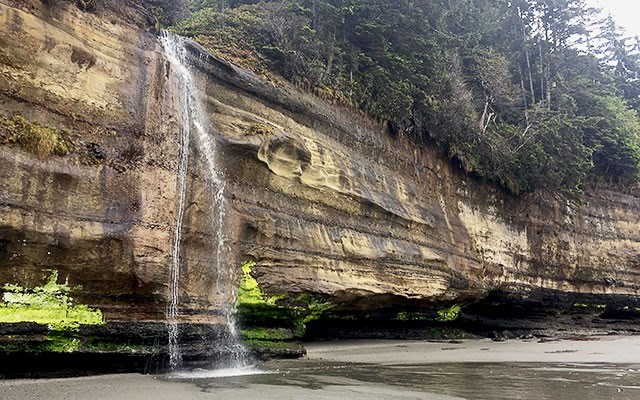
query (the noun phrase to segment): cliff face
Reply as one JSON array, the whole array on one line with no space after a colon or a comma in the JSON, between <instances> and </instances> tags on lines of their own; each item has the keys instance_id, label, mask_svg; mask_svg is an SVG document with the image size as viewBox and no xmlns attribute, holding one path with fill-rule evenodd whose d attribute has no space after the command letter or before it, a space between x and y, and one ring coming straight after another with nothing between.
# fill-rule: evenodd
<instances>
[{"instance_id":1,"label":"cliff face","mask_svg":"<svg viewBox=\"0 0 640 400\"><path fill-rule=\"evenodd\" d=\"M475 301L497 293L504 299L549 303L608 302L637 307L640 284L640 194L592 189L580 203L542 195L516 199L459 173L436 150L417 147L347 109L331 106L291 88L275 88L254 76L205 54L193 44L189 49L203 107L210 119L209 134L219 145L218 163L224 176L228 208L225 223L232 251L227 263L235 272L246 258L258 261L252 273L268 295L314 293L348 310L367 310L398 307L432 307ZM86 13L69 4L0 0L0 115L21 114L28 119L69 131L74 146L67 156L51 156L42 160L16 146L0 146L0 282L32 286L42 281L48 269L55 269L73 285L81 285L77 300L102 309L108 321L163 321L171 277L172 246L177 210L177 173L181 119L178 89L157 37L145 30L148 23L144 13L128 5ZM188 176L179 293L183 321L219 323L220 297L214 263L212 191L201 150L192 139Z\"/></svg>"},{"instance_id":2,"label":"cliff face","mask_svg":"<svg viewBox=\"0 0 640 400\"><path fill-rule=\"evenodd\" d=\"M640 263L639 195L599 190L589 192L581 203L550 197L529 196L518 200L457 173L436 151L416 148L403 139L391 138L384 130L344 111L339 112L305 97L278 101L276 95L263 101L254 93L227 88L228 78L222 84L210 83L212 123L226 145L227 155L222 161L229 170L228 178L235 191L234 209L239 213L242 226L239 248L259 261L256 270L260 282L271 292L310 292L329 295L335 301L358 308L374 308L404 303L448 303L480 299L495 291L520 299L554 303L564 297L571 305L577 298L603 295L632 299L638 295ZM250 125L258 123L272 127L271 134L251 135Z\"/></svg>"},{"instance_id":3,"label":"cliff face","mask_svg":"<svg viewBox=\"0 0 640 400\"><path fill-rule=\"evenodd\" d=\"M145 31L147 21L143 14L122 2L121 7L101 10L99 14L82 12L73 5L63 2L2 2L0 6L0 111L5 116L20 114L29 120L67 130L71 143L69 154L63 157L51 156L41 160L15 146L0 149L0 282L32 286L43 281L47 269L57 269L62 279L68 277L71 285L83 287L77 295L79 301L97 306L104 310L107 320L157 320L163 318L171 265L171 246L176 217L176 173L179 149L180 109L175 88L156 37ZM189 271L199 278L188 283L190 297L183 307L196 307L195 317L214 309L215 297L211 289L213 279L204 267L189 263Z\"/></svg>"}]
</instances>

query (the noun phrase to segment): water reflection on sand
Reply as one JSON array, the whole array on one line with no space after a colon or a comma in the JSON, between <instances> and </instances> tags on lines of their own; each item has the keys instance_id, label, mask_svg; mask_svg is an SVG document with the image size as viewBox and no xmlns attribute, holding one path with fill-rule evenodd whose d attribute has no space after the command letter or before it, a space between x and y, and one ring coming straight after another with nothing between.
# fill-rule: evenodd
<instances>
[{"instance_id":1,"label":"water reflection on sand","mask_svg":"<svg viewBox=\"0 0 640 400\"><path fill-rule=\"evenodd\" d=\"M0 400L46 399L51 400L74 399L115 400L123 399L184 400L210 399L241 400L268 399L426 399L439 400L458 399L481 400L508 399L540 400L547 399L579 400L596 399L640 399L640 336L573 341L569 340L549 342L535 341L512 341L501 343L486 341L445 342L440 343L371 341L315 343L309 346L309 358L300 360L272 361L244 371L213 371L199 370L164 376L129 374L66 379L0 381Z\"/></svg>"}]
</instances>

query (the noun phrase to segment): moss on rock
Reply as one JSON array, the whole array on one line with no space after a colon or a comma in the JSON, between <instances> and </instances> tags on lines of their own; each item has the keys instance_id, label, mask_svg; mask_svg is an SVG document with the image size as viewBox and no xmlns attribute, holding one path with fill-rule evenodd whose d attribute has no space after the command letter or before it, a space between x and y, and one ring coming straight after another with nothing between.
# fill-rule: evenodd
<instances>
[{"instance_id":1,"label":"moss on rock","mask_svg":"<svg viewBox=\"0 0 640 400\"><path fill-rule=\"evenodd\" d=\"M237 309L240 322L246 327L285 327L293 330L295 337L300 338L305 334L306 324L321 317L325 313L333 308L332 304L312 294L307 293L280 295L268 297L262 292L256 279L251 275L252 269L256 264L252 260L241 265L243 274L238 294Z\"/></svg>"},{"instance_id":2,"label":"moss on rock","mask_svg":"<svg viewBox=\"0 0 640 400\"><path fill-rule=\"evenodd\" d=\"M268 296L262 291L258 282L251 274L257 263L250 261L242 265L242 277L239 289L237 304L238 319L242 327L242 333L246 344L259 358L282 358L299 357L305 354L304 348L296 341L304 336L306 329L306 324L317 319L334 306L311 294L285 294L273 296Z\"/></svg>"},{"instance_id":3,"label":"moss on rock","mask_svg":"<svg viewBox=\"0 0 640 400\"><path fill-rule=\"evenodd\" d=\"M72 145L68 132L44 125L36 121L30 121L20 115L16 115L10 118L0 117L0 144L10 145L14 145L24 150L36 155L39 159L44 159L50 155L63 156L68 154Z\"/></svg>"},{"instance_id":4,"label":"moss on rock","mask_svg":"<svg viewBox=\"0 0 640 400\"><path fill-rule=\"evenodd\" d=\"M54 270L49 275L45 284L31 289L25 288L16 284L7 284L3 286L2 304L0 302L0 323L33 322L48 325L51 330L65 330L71 328L76 328L81 325L98 325L104 323L101 311L84 305L74 305L73 300L69 295L72 290L67 280L63 283L58 283L58 272Z\"/></svg>"},{"instance_id":5,"label":"moss on rock","mask_svg":"<svg viewBox=\"0 0 640 400\"><path fill-rule=\"evenodd\" d=\"M58 283L58 271L52 270L44 285L31 288L26 288L16 284L7 284L2 287L2 300L0 304L0 324L11 324L34 323L41 326L46 326L44 335L35 337L31 334L0 337L0 351L13 352L29 352L33 353L48 352L72 352L80 350L83 346L83 342L77 334L78 327L86 325L100 325L104 324L103 316L100 310L91 308L86 305L75 305L70 295L71 291L75 289L70 286L67 279L64 283Z\"/></svg>"}]
</instances>

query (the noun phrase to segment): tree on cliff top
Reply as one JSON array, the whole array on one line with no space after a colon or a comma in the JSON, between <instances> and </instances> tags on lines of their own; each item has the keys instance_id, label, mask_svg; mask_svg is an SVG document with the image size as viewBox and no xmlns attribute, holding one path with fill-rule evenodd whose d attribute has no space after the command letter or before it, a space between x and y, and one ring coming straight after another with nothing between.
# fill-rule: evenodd
<instances>
[{"instance_id":1,"label":"tree on cliff top","mask_svg":"<svg viewBox=\"0 0 640 400\"><path fill-rule=\"evenodd\" d=\"M640 125L637 112L640 101L640 58L630 39L623 38L612 22L600 30L606 38L597 40L605 46L594 46L589 32L594 10L586 8L583 0L326 0L190 0L190 15L173 27L179 33L193 38L215 53L261 72L269 71L323 97L366 112L370 116L387 122L394 134L407 136L419 143L435 143L470 174L498 183L514 194L543 189L579 195L586 182L597 180L626 184L637 184L640 168Z\"/></svg>"}]
</instances>

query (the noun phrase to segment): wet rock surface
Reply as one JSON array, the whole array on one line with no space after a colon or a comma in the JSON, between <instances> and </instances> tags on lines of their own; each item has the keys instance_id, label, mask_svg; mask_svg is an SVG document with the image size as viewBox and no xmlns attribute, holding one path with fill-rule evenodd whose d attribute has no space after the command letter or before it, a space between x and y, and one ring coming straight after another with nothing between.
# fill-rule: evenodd
<instances>
[{"instance_id":1,"label":"wet rock surface","mask_svg":"<svg viewBox=\"0 0 640 400\"><path fill-rule=\"evenodd\" d=\"M112 322L97 326L83 326L63 331L52 331L46 326L32 323L0 324L0 356L3 361L0 366L0 377L7 378L17 377L22 378L64 377L123 372L150 373L154 374L167 372L169 360L167 329L166 324L161 322ZM220 348L221 337L229 334L224 326L208 324L180 324L178 328L182 362L191 368L212 368L217 365L224 364L229 356L229 349Z\"/></svg>"}]
</instances>

